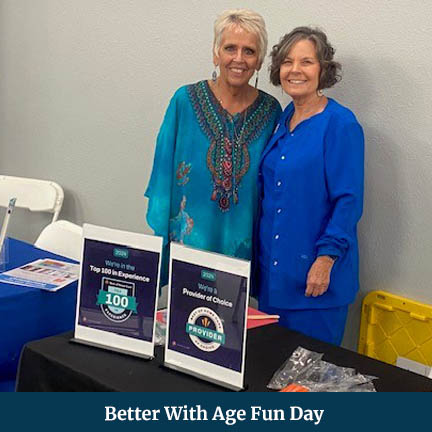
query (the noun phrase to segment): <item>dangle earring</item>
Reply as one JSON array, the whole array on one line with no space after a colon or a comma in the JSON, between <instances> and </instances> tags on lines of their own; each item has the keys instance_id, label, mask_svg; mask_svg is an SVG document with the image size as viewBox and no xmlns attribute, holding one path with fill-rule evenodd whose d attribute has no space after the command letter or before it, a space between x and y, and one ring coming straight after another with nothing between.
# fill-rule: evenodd
<instances>
[{"instance_id":1,"label":"dangle earring","mask_svg":"<svg viewBox=\"0 0 432 432\"><path fill-rule=\"evenodd\" d=\"M214 68L214 70L212 74L212 81L215 83L217 79L217 74L216 69L217 65L215 65Z\"/></svg>"},{"instance_id":2,"label":"dangle earring","mask_svg":"<svg viewBox=\"0 0 432 432\"><path fill-rule=\"evenodd\" d=\"M317 90L317 96L319 97L323 96L323 90L321 89L319 90Z\"/></svg>"},{"instance_id":3,"label":"dangle earring","mask_svg":"<svg viewBox=\"0 0 432 432\"><path fill-rule=\"evenodd\" d=\"M256 89L257 89L259 76L259 72L257 69L256 73L255 88Z\"/></svg>"}]
</instances>

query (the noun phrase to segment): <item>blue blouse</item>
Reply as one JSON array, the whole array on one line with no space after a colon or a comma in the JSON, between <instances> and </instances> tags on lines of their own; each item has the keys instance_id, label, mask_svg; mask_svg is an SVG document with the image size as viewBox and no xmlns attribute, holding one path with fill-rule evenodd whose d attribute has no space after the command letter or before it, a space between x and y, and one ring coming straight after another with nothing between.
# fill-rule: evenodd
<instances>
[{"instance_id":1,"label":"blue blouse","mask_svg":"<svg viewBox=\"0 0 432 432\"><path fill-rule=\"evenodd\" d=\"M164 247L171 240L202 249L246 259L251 259L253 222L256 218L258 201L257 178L260 156L273 131L282 109L276 99L261 91L254 103L241 113L232 116L224 110L209 88L207 80L179 88L171 99L158 135L152 173L145 196L149 198L147 220L155 234L164 237ZM162 284L166 283L168 250L166 246L163 267Z\"/></svg>"},{"instance_id":2,"label":"blue blouse","mask_svg":"<svg viewBox=\"0 0 432 432\"><path fill-rule=\"evenodd\" d=\"M263 153L260 168L261 211L259 229L258 261L260 274L259 279L260 300L269 306L284 309L302 309L327 308L345 305L353 301L359 287L358 272L359 267L356 225L362 214L364 165L364 138L362 128L351 111L330 98L324 111L298 124L291 133L287 125L294 111L292 102L284 111L279 121L277 129ZM316 257L322 255L329 255L338 257L333 267L328 291L320 297L305 297L307 274Z\"/></svg>"}]
</instances>

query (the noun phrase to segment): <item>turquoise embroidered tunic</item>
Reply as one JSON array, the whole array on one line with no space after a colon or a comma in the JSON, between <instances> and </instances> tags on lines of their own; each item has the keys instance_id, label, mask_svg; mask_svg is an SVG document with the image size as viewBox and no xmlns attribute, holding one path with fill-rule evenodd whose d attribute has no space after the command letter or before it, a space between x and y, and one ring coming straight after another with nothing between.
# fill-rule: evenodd
<instances>
[{"instance_id":1,"label":"turquoise embroidered tunic","mask_svg":"<svg viewBox=\"0 0 432 432\"><path fill-rule=\"evenodd\" d=\"M273 131L281 110L280 105L275 98L261 91L255 101L243 112L231 115L223 108L210 89L206 80L195 84L184 86L177 90L170 102L158 135L152 173L145 195L149 199L147 215L147 222L157 235L163 237L165 250L161 284L166 284L168 244L171 240L202 249L251 260L252 250L252 230L257 211L257 178L260 156Z\"/></svg>"}]
</instances>

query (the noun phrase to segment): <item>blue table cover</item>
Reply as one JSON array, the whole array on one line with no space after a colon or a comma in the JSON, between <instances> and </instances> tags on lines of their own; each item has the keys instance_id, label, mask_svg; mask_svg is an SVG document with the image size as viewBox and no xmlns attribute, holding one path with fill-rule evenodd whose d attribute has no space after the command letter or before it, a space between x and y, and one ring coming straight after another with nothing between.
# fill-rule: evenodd
<instances>
[{"instance_id":1,"label":"blue table cover","mask_svg":"<svg viewBox=\"0 0 432 432\"><path fill-rule=\"evenodd\" d=\"M74 325L77 290L77 281L56 292L52 292L10 284L0 282L0 390L4 390L13 386L16 375L19 358L21 350L27 342L61 333L73 329ZM51 258L69 262L77 262L67 258L39 249L32 245L15 239L8 239L9 260L1 271L7 271L38 259Z\"/></svg>"}]
</instances>

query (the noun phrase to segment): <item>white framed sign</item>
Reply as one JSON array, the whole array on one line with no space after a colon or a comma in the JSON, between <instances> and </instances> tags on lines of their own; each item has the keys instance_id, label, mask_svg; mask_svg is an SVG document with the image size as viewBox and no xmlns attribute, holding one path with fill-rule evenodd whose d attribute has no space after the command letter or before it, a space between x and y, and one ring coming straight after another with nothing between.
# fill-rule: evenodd
<instances>
[{"instance_id":1,"label":"white framed sign","mask_svg":"<svg viewBox=\"0 0 432 432\"><path fill-rule=\"evenodd\" d=\"M165 365L169 367L234 390L244 389L244 372L247 329L247 312L250 283L250 262L192 248L171 242L166 344L165 348Z\"/></svg>"},{"instance_id":2,"label":"white framed sign","mask_svg":"<svg viewBox=\"0 0 432 432\"><path fill-rule=\"evenodd\" d=\"M151 359L154 355L154 342L155 322L161 262L162 238L158 237L116 230L84 223L82 253L77 302L74 341L111 350Z\"/></svg>"}]
</instances>

